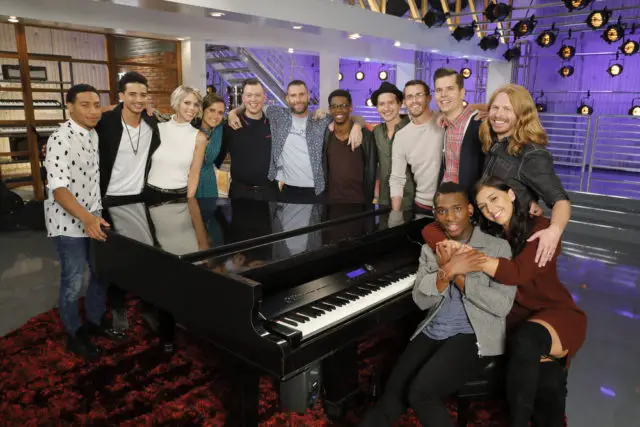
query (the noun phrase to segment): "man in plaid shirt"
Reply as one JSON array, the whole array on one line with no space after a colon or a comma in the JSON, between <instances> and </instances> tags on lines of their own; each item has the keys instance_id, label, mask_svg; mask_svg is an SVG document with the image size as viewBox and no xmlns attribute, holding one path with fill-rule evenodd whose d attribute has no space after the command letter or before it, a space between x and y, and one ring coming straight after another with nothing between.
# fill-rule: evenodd
<instances>
[{"instance_id":1,"label":"man in plaid shirt","mask_svg":"<svg viewBox=\"0 0 640 427\"><path fill-rule=\"evenodd\" d=\"M446 118L447 127L443 152L443 159L440 171L440 181L458 183L464 186L470 194L473 187L482 175L484 164L484 154L482 150L482 144L479 137L479 129L480 123L477 110L463 103L465 94L463 77L457 72L451 69L441 68L434 72L435 100L440 111Z\"/></svg>"}]
</instances>

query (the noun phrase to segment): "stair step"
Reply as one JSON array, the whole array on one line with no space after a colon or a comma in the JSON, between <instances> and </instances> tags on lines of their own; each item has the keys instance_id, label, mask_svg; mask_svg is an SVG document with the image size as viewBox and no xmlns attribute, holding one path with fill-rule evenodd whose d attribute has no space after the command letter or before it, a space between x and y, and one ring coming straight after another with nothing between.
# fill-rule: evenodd
<instances>
[{"instance_id":1,"label":"stair step","mask_svg":"<svg viewBox=\"0 0 640 427\"><path fill-rule=\"evenodd\" d=\"M220 74L226 74L247 73L251 73L250 69L245 67L246 68L224 68L216 69L216 71Z\"/></svg>"},{"instance_id":2,"label":"stair step","mask_svg":"<svg viewBox=\"0 0 640 427\"><path fill-rule=\"evenodd\" d=\"M236 56L231 56L233 57L211 57L207 58L207 63L213 64L218 63L224 63L239 62L243 62L242 59Z\"/></svg>"}]
</instances>

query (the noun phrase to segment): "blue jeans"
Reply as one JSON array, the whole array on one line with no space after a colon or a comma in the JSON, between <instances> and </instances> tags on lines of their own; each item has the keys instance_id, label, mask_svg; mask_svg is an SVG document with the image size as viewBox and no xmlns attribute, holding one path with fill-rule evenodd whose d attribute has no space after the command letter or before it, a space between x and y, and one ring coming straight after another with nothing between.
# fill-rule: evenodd
<instances>
[{"instance_id":1,"label":"blue jeans","mask_svg":"<svg viewBox=\"0 0 640 427\"><path fill-rule=\"evenodd\" d=\"M61 278L59 294L59 313L64 327L68 334L73 336L82 325L77 303L84 279L85 266L89 264L90 274L85 300L85 307L87 320L99 326L106 307L106 295L107 285L99 280L95 275L90 255L90 238L55 236L54 240L60 261L61 273Z\"/></svg>"}]
</instances>

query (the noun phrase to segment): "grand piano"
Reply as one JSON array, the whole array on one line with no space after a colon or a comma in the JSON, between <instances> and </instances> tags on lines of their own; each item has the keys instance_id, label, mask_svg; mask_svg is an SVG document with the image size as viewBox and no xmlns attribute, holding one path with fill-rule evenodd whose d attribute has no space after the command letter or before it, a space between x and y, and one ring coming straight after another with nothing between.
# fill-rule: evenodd
<instances>
[{"instance_id":1,"label":"grand piano","mask_svg":"<svg viewBox=\"0 0 640 427\"><path fill-rule=\"evenodd\" d=\"M141 203L105 208L105 216L111 225L106 242L96 242L94 253L98 275L171 315L180 328L215 345L229 360L228 370L233 374L237 407L229 411L234 420L227 425L257 425L258 378L265 373L278 381L282 410L302 411L320 395L330 416L341 417L344 404L357 390L356 348L359 341L382 325L394 322L416 311L411 295L422 242L420 231L431 219L414 217L411 212L391 213L388 208L373 205L292 204L238 199L181 200L155 205Z\"/></svg>"}]
</instances>

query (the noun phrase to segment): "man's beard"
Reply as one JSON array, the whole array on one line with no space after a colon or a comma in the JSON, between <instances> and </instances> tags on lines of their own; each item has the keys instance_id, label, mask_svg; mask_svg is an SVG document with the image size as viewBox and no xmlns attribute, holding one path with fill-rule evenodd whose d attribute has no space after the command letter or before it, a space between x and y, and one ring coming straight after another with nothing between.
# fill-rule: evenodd
<instances>
[{"instance_id":1,"label":"man's beard","mask_svg":"<svg viewBox=\"0 0 640 427\"><path fill-rule=\"evenodd\" d=\"M290 108L291 112L295 114L303 114L307 112L309 104L306 104L304 108L301 112L297 112L293 106L291 107Z\"/></svg>"}]
</instances>

